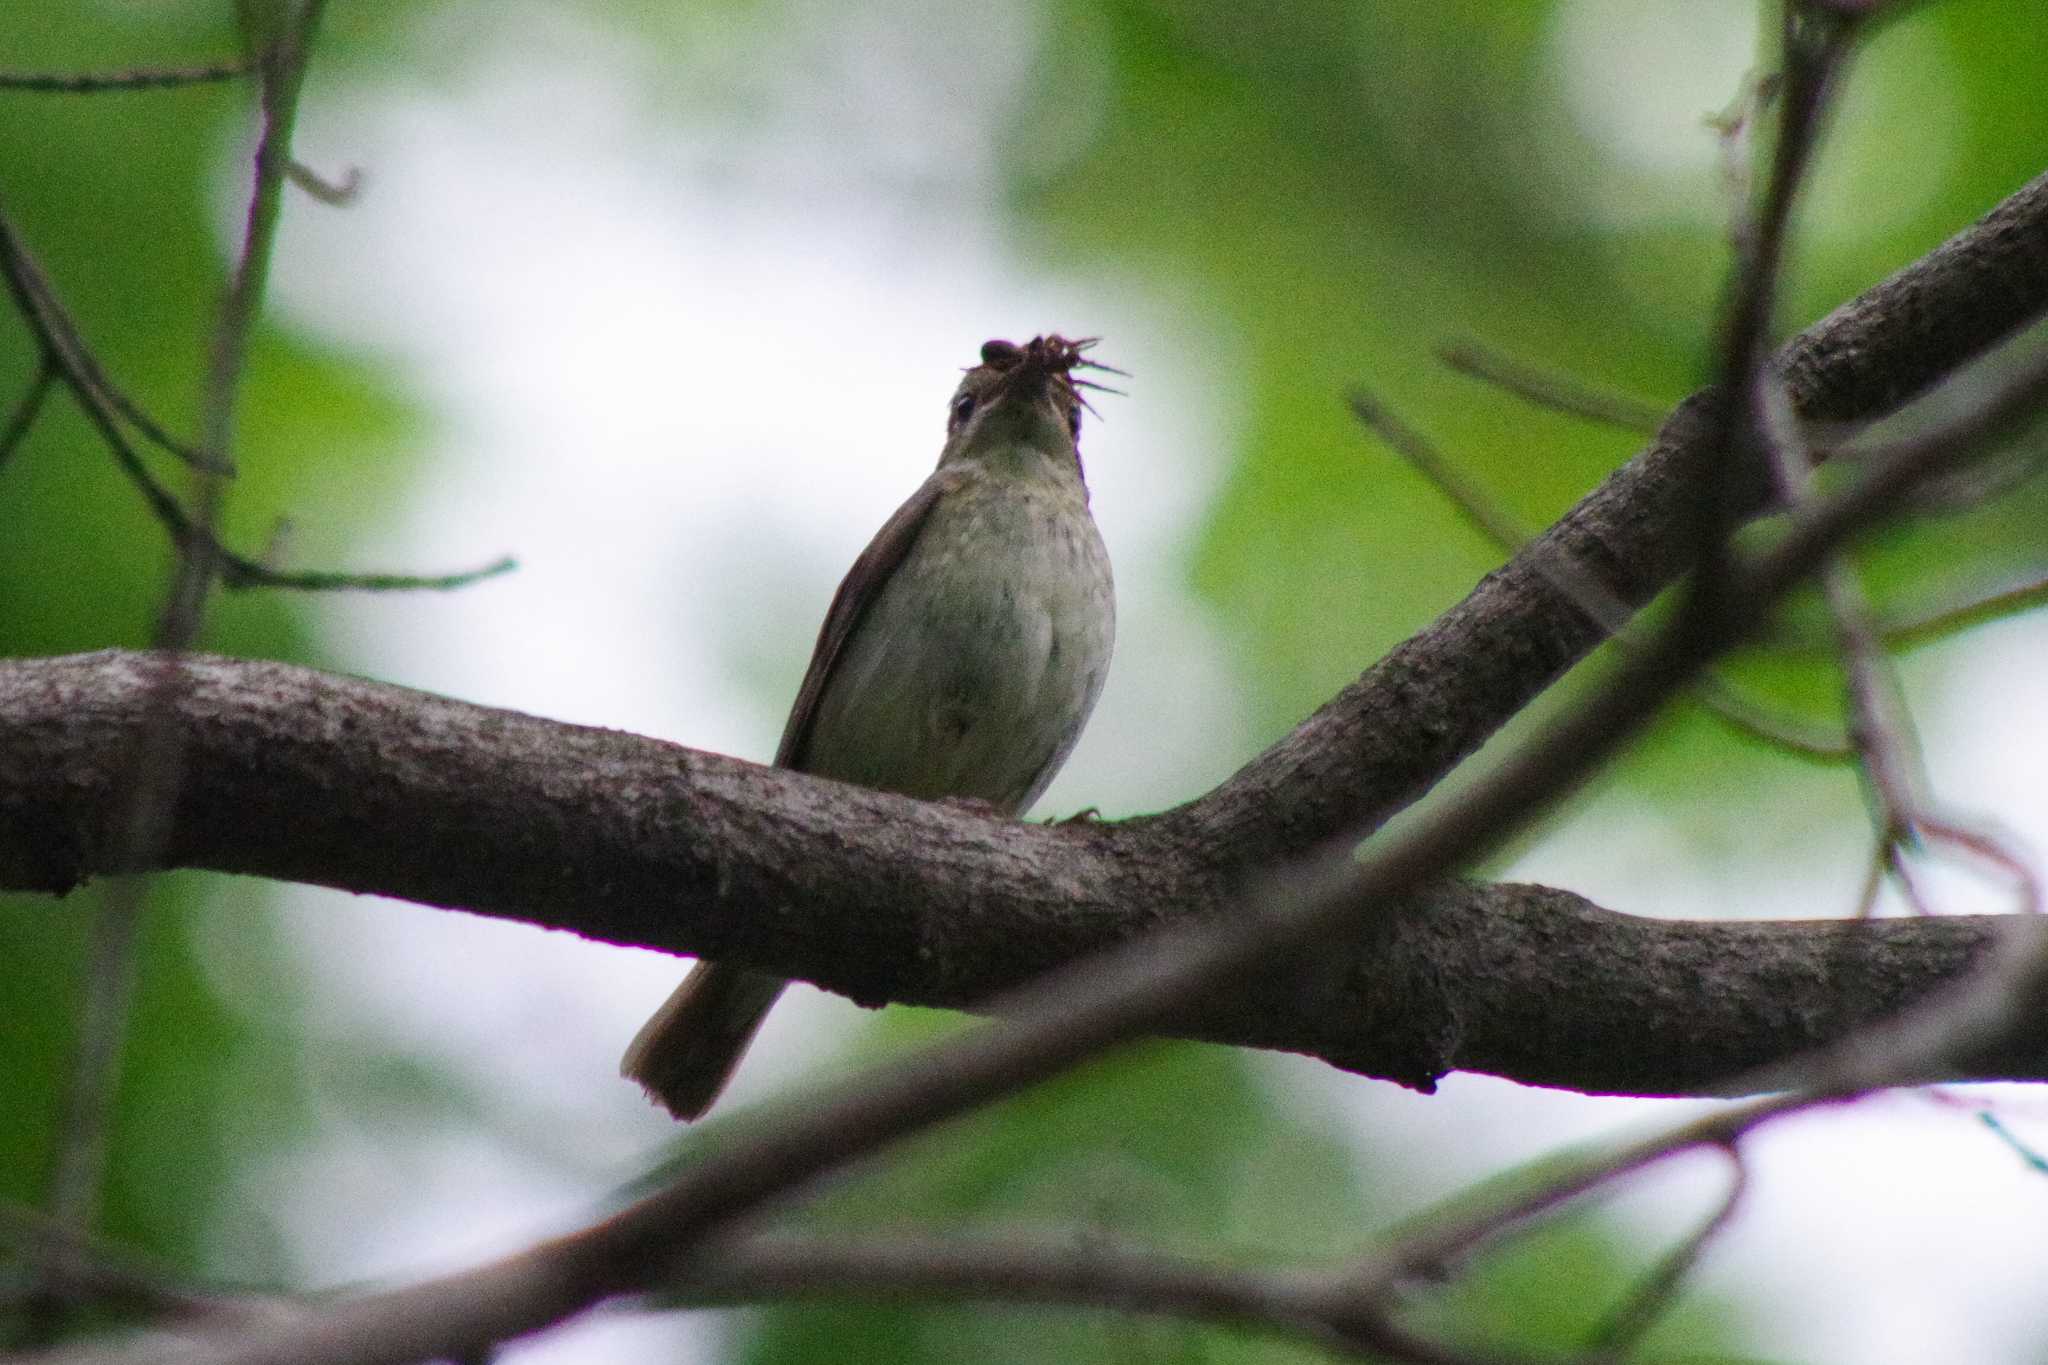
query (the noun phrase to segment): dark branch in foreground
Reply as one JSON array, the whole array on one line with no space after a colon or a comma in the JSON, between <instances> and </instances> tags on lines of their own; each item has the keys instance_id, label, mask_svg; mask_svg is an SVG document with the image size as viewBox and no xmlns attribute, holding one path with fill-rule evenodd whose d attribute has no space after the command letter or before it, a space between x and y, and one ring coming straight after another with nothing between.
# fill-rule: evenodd
<instances>
[{"instance_id":1,"label":"dark branch in foreground","mask_svg":"<svg viewBox=\"0 0 2048 1365\"><path fill-rule=\"evenodd\" d=\"M1711 390L1682 403L1647 447L1461 602L1381 660L1218 791L1166 815L1225 860L1243 851L1300 854L1327 838L1372 827L1417 799L1607 636L1605 629L1553 581L1555 564L1581 566L1587 578L1625 606L1640 607L1689 568L1694 514L1724 458L1714 439ZM1792 408L1804 420L1851 428L1893 411L2048 312L2048 174L2031 181L1975 225L1795 337L1776 356ZM1752 517L1767 505L1771 476L1761 463L1732 470L1723 491L1736 513Z\"/></svg>"},{"instance_id":2,"label":"dark branch in foreground","mask_svg":"<svg viewBox=\"0 0 2048 1365\"><path fill-rule=\"evenodd\" d=\"M173 435L132 397L114 383L68 313L23 236L0 205L0 278L42 352L42 370L0 434L0 463L21 443L36 419L52 379L70 392L123 473L132 482L181 555L203 557L216 567L220 583L231 590L266 588L305 591L380 591L453 590L514 569L516 561L506 556L474 569L438 575L283 570L236 551L218 539L203 509L188 508L149 468L127 428L193 467L201 476L233 473L218 442L188 442Z\"/></svg>"},{"instance_id":3,"label":"dark branch in foreground","mask_svg":"<svg viewBox=\"0 0 2048 1365\"><path fill-rule=\"evenodd\" d=\"M185 781L160 867L208 867L458 907L619 943L710 954L810 980L856 999L970 1008L1040 973L1168 922L1217 912L1232 896L1202 850L1176 843L1171 822L1027 826L814 779L624 733L573 726L288 665L193 657L178 720L188 739ZM1710 1094L1730 1076L1812 1047L1960 978L1995 944L2000 919L1688 923L1614 914L1565 891L1531 886L1448 884L1377 920L1369 933L1175 1021L1175 1034L1312 1054L1349 1070L1424 1087L1454 1069L1591 1092ZM0 664L0 887L61 892L110 867L100 821L151 697L147 656L110 653ZM1962 1075L2048 1079L2048 1031L1959 1071Z\"/></svg>"}]
</instances>

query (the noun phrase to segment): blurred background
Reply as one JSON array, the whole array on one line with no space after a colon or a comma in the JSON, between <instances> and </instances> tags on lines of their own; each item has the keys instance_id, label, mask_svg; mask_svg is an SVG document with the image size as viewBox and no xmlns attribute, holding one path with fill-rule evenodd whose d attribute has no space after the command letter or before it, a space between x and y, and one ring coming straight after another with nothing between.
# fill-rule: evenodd
<instances>
[{"instance_id":1,"label":"blurred background","mask_svg":"<svg viewBox=\"0 0 2048 1365\"><path fill-rule=\"evenodd\" d=\"M1343 393L1369 384L1534 527L1554 518L1640 442L1530 407L1446 370L1434 348L1463 337L1660 405L1704 375L1730 205L1711 117L1735 100L1776 19L1748 4L1667 0L1229 5L1198 0L1055 0L1018 4L332 2L303 103L299 159L364 186L345 210L292 195L243 408L229 538L309 568L443 570L516 553L519 572L452 595L222 597L210 615L208 649L284 659L765 760L839 574L935 459L956 374L988 336L1091 335L1130 379L1083 433L1095 509L1117 565L1122 637L1102 707L1039 814L1157 810L1211 786L1466 591L1500 555L1346 415ZM104 1230L202 1275L317 1288L450 1269L574 1222L666 1155L675 1130L614 1074L620 1048L680 974L676 961L417 906L185 873L155 882L114 1133ZM1638 1132L1697 1106L1575 1097L1461 1075L1427 1098L1294 1059L1153 1044L943 1131L827 1199L812 1217L1097 1230L1260 1259L1335 1253L1491 1172L1584 1138ZM2048 1360L2039 1267L2048 1182L1973 1115L1907 1095L1787 1123L1755 1140L1751 1197L1652 1346L1668 1354L1817 1361ZM210 321L247 193L252 92L231 86L83 98L0 93L0 194L113 373L176 429L191 429ZM1923 4L1863 54L1804 203L1782 324L1797 327L1939 242L2044 168L2048 23L2031 0ZM1842 915L1853 907L1871 837L1856 777L1765 750L1687 706L1581 797L1482 871L1567 886L1630 913L1678 916ZM508 1351L505 1360L1307 1360L1314 1354L1261 1339L1089 1313L814 1306L706 1315L600 1315ZM59 401L0 475L0 654L143 644L166 583L167 541L77 415ZM1453 1335L1569 1345L1720 1195L1723 1171L1680 1162L1500 1249L1430 1310ZM2048 621L2019 618L1913 653L1903 664L1937 790L1959 811L2037 849L2048 837L2048 715L2036 704ZM64 901L0 897L0 1199L45 1198L93 890ZM0 21L0 65L66 71L210 61L237 51L225 2L21 0ZM1861 560L1883 598L2041 566L2041 488L1888 536ZM942 1014L869 1012L803 988L780 1008L726 1103L735 1106L950 1026ZM1742 682L1798 715L1833 718L1838 684L1814 654L1755 654L1733 664ZM0 401L26 386L34 351L13 319L0 323ZM2010 1132L2048 1146L2048 1106L2016 1089L1997 1098ZM1930 866L1944 909L1997 908L2000 888Z\"/></svg>"}]
</instances>

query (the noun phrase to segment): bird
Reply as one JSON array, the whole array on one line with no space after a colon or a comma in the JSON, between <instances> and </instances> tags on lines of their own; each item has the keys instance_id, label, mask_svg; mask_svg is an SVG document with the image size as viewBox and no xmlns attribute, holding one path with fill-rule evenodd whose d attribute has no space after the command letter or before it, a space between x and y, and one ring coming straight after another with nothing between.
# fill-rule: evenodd
<instances>
[{"instance_id":1,"label":"bird","mask_svg":"<svg viewBox=\"0 0 2048 1365\"><path fill-rule=\"evenodd\" d=\"M1117 392L1072 372L1084 368L1124 374L1085 355L1098 339L1044 334L1025 343L988 340L952 394L938 466L883 525L853 564L831 601L775 755L776 766L916 798L954 799L1007 816L1021 815L1041 794L1073 749L1104 685L1115 634L1114 587L1108 552L1095 524L1079 448L1085 389ZM787 981L740 965L701 961L641 1029L624 1054L619 1070L680 1121L699 1119L722 1092Z\"/></svg>"}]
</instances>

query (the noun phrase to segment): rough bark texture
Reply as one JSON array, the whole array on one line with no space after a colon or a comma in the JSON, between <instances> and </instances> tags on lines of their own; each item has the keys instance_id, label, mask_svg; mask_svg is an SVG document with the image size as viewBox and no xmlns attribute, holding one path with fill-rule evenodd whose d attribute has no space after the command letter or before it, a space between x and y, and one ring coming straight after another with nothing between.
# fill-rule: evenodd
<instances>
[{"instance_id":1,"label":"rough bark texture","mask_svg":"<svg viewBox=\"0 0 2048 1365\"><path fill-rule=\"evenodd\" d=\"M1178 843L1169 823L1027 825L823 781L619 732L579 727L285 664L193 657L175 718L188 740L180 801L160 865L255 874L474 910L620 943L707 954L792 975L859 999L970 1008L1050 967L1178 917L1219 911L1229 895L1206 850ZM1354 1071L1424 1087L1453 1069L1593 1092L1695 1094L1955 983L1997 942L2003 919L1973 918L1870 923L1659 921L1612 913L1563 890L1509 884L1447 887L1383 915L1360 941L1333 946L1209 1005L1175 1029L1187 1036L1309 1053ZM0 664L0 887L62 893L106 867L100 826L149 703L156 661L137 653L105 653ZM2048 1032L1957 1073L2048 1078Z\"/></svg>"},{"instance_id":2,"label":"rough bark texture","mask_svg":"<svg viewBox=\"0 0 2048 1365\"><path fill-rule=\"evenodd\" d=\"M1571 565L1629 607L1645 604L1684 570L1691 547L1686 534L1707 471L1723 454L1702 445L1707 391L1683 402L1647 447L1451 610L1394 650L1226 784L1171 815L1203 829L1211 845L1229 849L1301 848L1328 837L1372 827L1412 802L1606 637L1598 624L1552 583L1557 564ZM1811 421L1852 424L1887 414L2038 318L2048 307L2048 174L2029 182L1975 225L1799 334L1776 357L1794 408ZM1753 515L1764 506L1769 479L1757 468L1730 489L1740 511Z\"/></svg>"}]
</instances>

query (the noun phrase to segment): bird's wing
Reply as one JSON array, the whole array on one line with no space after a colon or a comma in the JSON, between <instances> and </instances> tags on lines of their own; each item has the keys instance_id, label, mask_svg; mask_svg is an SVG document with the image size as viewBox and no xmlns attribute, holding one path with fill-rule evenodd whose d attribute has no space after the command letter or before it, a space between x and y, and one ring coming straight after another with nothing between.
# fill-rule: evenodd
<instances>
[{"instance_id":1,"label":"bird's wing","mask_svg":"<svg viewBox=\"0 0 2048 1365\"><path fill-rule=\"evenodd\" d=\"M853 564L834 595L775 757L776 765L802 770L817 710L839 660L867 612L910 551L940 495L960 482L959 470L936 470L887 520Z\"/></svg>"}]
</instances>

